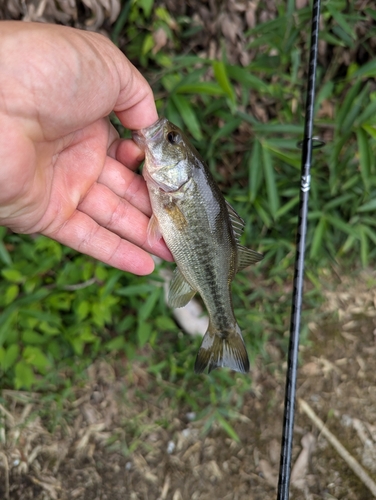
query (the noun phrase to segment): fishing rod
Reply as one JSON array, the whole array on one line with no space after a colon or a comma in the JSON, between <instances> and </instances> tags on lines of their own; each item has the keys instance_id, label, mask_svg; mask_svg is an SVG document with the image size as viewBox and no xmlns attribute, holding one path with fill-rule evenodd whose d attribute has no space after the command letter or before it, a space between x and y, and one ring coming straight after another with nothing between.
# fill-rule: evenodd
<instances>
[{"instance_id":1,"label":"fishing rod","mask_svg":"<svg viewBox=\"0 0 376 500\"><path fill-rule=\"evenodd\" d=\"M302 144L300 206L297 232L294 283L292 299L289 348L286 381L284 415L277 500L288 500L291 469L291 459L294 423L296 385L297 379L298 355L303 289L304 268L307 224L309 192L310 188L310 170L312 158L312 150L323 145L322 141L315 142L313 135L313 123L318 46L320 6L320 0L314 0L312 14L310 59L309 63L305 121L304 136Z\"/></svg>"}]
</instances>

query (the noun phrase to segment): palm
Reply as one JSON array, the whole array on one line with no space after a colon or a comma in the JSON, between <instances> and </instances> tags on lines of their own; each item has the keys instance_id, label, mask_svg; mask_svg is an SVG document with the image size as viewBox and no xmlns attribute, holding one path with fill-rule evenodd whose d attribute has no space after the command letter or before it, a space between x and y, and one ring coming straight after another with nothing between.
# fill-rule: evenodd
<instances>
[{"instance_id":1,"label":"palm","mask_svg":"<svg viewBox=\"0 0 376 500\"><path fill-rule=\"evenodd\" d=\"M26 33L37 38L34 46L44 48L41 53L35 52L28 67L17 73L17 57L22 63L22 42L17 41L17 56L8 63L10 76L5 74L3 88L10 95L6 108L8 114L7 137L0 140L0 149L7 160L0 172L0 183L9 187L0 193L0 222L18 232L39 232L116 267L139 274L144 274L152 271L153 263L146 250L166 258L171 257L163 242L156 243L153 249L147 246L146 230L151 210L146 187L142 178L134 172L139 163L140 151L132 141L120 141L106 116L114 109L126 127L141 128L156 119L155 107L147 85L127 61L119 76L117 63L124 65L125 58L104 38L74 30L68 32L71 37L67 43L65 30L62 37L60 28L39 27ZM129 82L120 82L126 71L130 73ZM29 94L32 98L20 100L18 96ZM105 61L101 51L108 54L109 61ZM9 110L9 101L15 105ZM51 28L54 41L51 45ZM77 67L80 77L77 82Z\"/></svg>"}]
</instances>

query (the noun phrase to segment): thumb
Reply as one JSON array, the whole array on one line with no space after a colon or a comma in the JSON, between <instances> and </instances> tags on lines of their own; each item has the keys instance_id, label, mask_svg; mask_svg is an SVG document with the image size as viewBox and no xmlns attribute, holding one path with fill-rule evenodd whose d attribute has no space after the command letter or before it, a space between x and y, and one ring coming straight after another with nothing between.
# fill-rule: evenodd
<instances>
[{"instance_id":1,"label":"thumb","mask_svg":"<svg viewBox=\"0 0 376 500\"><path fill-rule=\"evenodd\" d=\"M115 112L124 127L135 130L150 126L158 120L158 116L151 87L146 80L141 74L130 62L124 55L124 63L118 67L119 75L121 83L121 87L117 101L114 107Z\"/></svg>"}]
</instances>

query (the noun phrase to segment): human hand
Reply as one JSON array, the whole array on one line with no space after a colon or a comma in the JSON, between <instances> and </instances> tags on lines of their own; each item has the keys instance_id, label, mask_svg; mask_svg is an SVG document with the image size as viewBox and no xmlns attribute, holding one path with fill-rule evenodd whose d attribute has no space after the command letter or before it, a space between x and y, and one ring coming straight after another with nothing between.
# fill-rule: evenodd
<instances>
[{"instance_id":1,"label":"human hand","mask_svg":"<svg viewBox=\"0 0 376 500\"><path fill-rule=\"evenodd\" d=\"M7 21L0 21L0 224L20 233L41 233L79 251L120 269L141 275L150 273L155 266L149 252L168 260L173 260L163 241L156 242L150 248L146 235L151 209L145 181L135 171L143 157L142 152L132 140L121 140L107 117L113 110L126 128L137 129L149 126L158 119L151 88L143 77L117 48L102 35L61 26Z\"/></svg>"}]
</instances>

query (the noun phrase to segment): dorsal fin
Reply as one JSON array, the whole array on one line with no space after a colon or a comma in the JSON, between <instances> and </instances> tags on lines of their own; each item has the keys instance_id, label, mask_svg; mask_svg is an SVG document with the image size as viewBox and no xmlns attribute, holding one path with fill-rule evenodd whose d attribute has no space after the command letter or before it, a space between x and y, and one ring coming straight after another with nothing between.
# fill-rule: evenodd
<instances>
[{"instance_id":1,"label":"dorsal fin","mask_svg":"<svg viewBox=\"0 0 376 500\"><path fill-rule=\"evenodd\" d=\"M249 249L245 247L240 244L240 238L243 232L245 225L244 221L238 214L230 204L226 200L226 204L237 245L238 253L238 263L237 272L247 267L252 264L256 263L263 259L263 254L257 252L253 250Z\"/></svg>"},{"instance_id":2,"label":"dorsal fin","mask_svg":"<svg viewBox=\"0 0 376 500\"><path fill-rule=\"evenodd\" d=\"M245 226L245 222L244 221L238 214L232 206L226 201L226 205L229 215L231 223L237 242L239 242L241 236L243 232Z\"/></svg>"}]
</instances>

